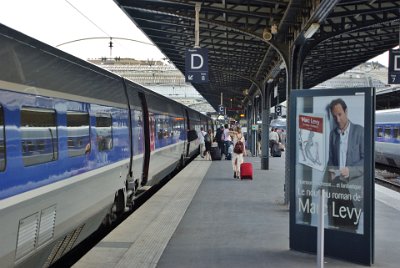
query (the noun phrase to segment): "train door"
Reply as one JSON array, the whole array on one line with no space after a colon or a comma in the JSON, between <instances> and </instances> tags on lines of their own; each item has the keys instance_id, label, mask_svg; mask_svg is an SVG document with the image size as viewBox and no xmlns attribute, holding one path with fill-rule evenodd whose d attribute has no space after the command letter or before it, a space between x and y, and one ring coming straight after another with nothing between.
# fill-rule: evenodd
<instances>
[{"instance_id":1,"label":"train door","mask_svg":"<svg viewBox=\"0 0 400 268\"><path fill-rule=\"evenodd\" d=\"M186 131L190 130L190 123L189 114L187 110L188 109L185 109L186 123ZM190 153L190 144L187 138L186 141L186 157L189 157Z\"/></svg>"},{"instance_id":2,"label":"train door","mask_svg":"<svg viewBox=\"0 0 400 268\"><path fill-rule=\"evenodd\" d=\"M128 117L129 141L130 158L129 165L129 169L128 174L129 172L129 177L132 178L133 176L133 156L134 152L133 137L133 119L132 117L134 112L133 111L131 108L130 100L129 99L129 95L127 90L127 86L125 81L126 80L122 78L122 82L127 102L128 113Z\"/></svg>"},{"instance_id":3,"label":"train door","mask_svg":"<svg viewBox=\"0 0 400 268\"><path fill-rule=\"evenodd\" d=\"M150 127L149 114L146 99L144 93L140 92L139 93L139 97L141 101L143 116L143 120L144 142L144 146L143 165L142 178L141 185L143 186L147 183L148 179L149 164L150 160L151 146L151 142L150 138L151 136L150 132ZM153 147L154 145L154 135L153 137Z\"/></svg>"}]
</instances>

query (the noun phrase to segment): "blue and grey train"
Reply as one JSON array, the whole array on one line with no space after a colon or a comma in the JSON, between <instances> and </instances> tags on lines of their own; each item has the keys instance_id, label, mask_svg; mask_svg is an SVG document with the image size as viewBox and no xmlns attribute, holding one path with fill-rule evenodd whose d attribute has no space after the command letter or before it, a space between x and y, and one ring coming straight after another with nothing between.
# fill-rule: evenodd
<instances>
[{"instance_id":1,"label":"blue and grey train","mask_svg":"<svg viewBox=\"0 0 400 268\"><path fill-rule=\"evenodd\" d=\"M375 161L378 163L398 168L400 168L400 109L398 108L396 109L380 110L376 112L375 137Z\"/></svg>"},{"instance_id":2,"label":"blue and grey train","mask_svg":"<svg viewBox=\"0 0 400 268\"><path fill-rule=\"evenodd\" d=\"M200 152L196 133L201 127L213 129L213 122L210 118L141 86L45 44L0 24L0 233L0 267L48 267L97 229L102 223L111 221L131 208L138 190L144 190L154 185L173 171L184 167L188 160Z\"/></svg>"}]
</instances>

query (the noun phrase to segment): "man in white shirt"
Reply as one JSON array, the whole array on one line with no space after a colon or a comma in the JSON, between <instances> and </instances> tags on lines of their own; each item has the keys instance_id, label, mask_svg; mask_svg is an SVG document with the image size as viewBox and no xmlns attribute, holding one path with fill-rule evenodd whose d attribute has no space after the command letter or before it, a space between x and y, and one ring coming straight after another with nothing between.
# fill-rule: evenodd
<instances>
[{"instance_id":1,"label":"man in white shirt","mask_svg":"<svg viewBox=\"0 0 400 268\"><path fill-rule=\"evenodd\" d=\"M230 135L229 132L230 132L228 124L225 124L224 129L224 134L223 132L224 138L224 143L225 147L224 149L225 159L229 158L228 157L228 150L232 140Z\"/></svg>"},{"instance_id":2,"label":"man in white shirt","mask_svg":"<svg viewBox=\"0 0 400 268\"><path fill-rule=\"evenodd\" d=\"M277 132L276 133L276 128L272 128L271 132L269 134L269 138L270 152L272 156L273 145L274 146L275 144L279 144L279 136Z\"/></svg>"},{"instance_id":3,"label":"man in white shirt","mask_svg":"<svg viewBox=\"0 0 400 268\"><path fill-rule=\"evenodd\" d=\"M205 147L205 142L204 138L207 133L205 132L203 127L201 127L200 130L198 137L199 137L200 149L200 154L203 159L204 156L203 155Z\"/></svg>"}]
</instances>

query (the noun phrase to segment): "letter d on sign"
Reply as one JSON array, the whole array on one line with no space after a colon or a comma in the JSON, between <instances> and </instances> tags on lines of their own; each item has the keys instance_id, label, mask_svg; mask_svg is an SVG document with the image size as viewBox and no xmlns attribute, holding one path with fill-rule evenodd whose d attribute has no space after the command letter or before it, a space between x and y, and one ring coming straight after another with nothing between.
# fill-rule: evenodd
<instances>
[{"instance_id":1,"label":"letter d on sign","mask_svg":"<svg viewBox=\"0 0 400 268\"><path fill-rule=\"evenodd\" d=\"M194 69L201 69L203 66L203 59L202 55L198 54L191 54L191 67L192 71ZM199 65L195 65L195 58L198 57L200 62L199 62L200 64Z\"/></svg>"}]
</instances>

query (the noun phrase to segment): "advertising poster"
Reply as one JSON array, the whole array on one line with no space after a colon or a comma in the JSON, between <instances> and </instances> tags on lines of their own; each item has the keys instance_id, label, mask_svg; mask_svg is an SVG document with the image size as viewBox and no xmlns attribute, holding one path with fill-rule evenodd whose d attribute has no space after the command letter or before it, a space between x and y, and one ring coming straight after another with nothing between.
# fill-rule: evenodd
<instances>
[{"instance_id":1,"label":"advertising poster","mask_svg":"<svg viewBox=\"0 0 400 268\"><path fill-rule=\"evenodd\" d=\"M325 167L325 158L323 145L325 144L325 137L324 124L325 120L323 115L317 116L313 114L299 114L298 119L298 123L299 127L298 134L299 147L298 162L305 165L318 170L323 171Z\"/></svg>"},{"instance_id":2,"label":"advertising poster","mask_svg":"<svg viewBox=\"0 0 400 268\"><path fill-rule=\"evenodd\" d=\"M296 145L296 223L308 225L317 226L318 217L317 213L320 202L319 197L319 190L324 187L326 194L324 205L325 209L325 228L346 232L351 232L363 235L363 224L364 210L363 206L364 154L364 95L360 94L353 96L316 96L298 101L296 115L296 130L298 141Z\"/></svg>"},{"instance_id":3,"label":"advertising poster","mask_svg":"<svg viewBox=\"0 0 400 268\"><path fill-rule=\"evenodd\" d=\"M290 248L297 251L316 253L320 245L317 241L318 234L324 233L324 254L357 263L372 265L374 257L374 141L375 107L375 93L373 88L338 88L330 89L296 90L291 93L290 100L289 134L290 148L289 152L290 160ZM319 215L322 207L323 214ZM320 197L323 191L325 196Z\"/></svg>"}]
</instances>

